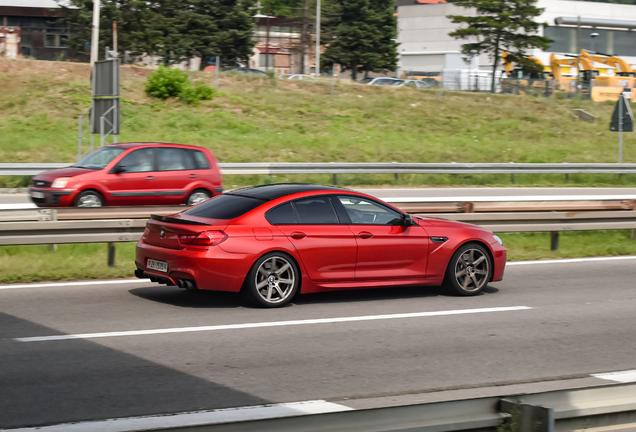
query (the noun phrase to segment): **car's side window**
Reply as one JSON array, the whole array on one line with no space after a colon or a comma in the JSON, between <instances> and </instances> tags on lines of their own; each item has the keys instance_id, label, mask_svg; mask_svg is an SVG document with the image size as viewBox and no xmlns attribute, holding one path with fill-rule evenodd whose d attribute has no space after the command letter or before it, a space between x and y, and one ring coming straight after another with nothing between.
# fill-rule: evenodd
<instances>
[{"instance_id":1,"label":"car's side window","mask_svg":"<svg viewBox=\"0 0 636 432\"><path fill-rule=\"evenodd\" d=\"M195 169L195 165L190 153L186 149L176 148L159 148L158 163L158 171L167 171L190 170Z\"/></svg>"},{"instance_id":2,"label":"car's side window","mask_svg":"<svg viewBox=\"0 0 636 432\"><path fill-rule=\"evenodd\" d=\"M280 206L274 208L268 211L265 216L268 221L273 225L299 224L298 216L296 212L291 203L287 203Z\"/></svg>"},{"instance_id":3,"label":"car's side window","mask_svg":"<svg viewBox=\"0 0 636 432\"><path fill-rule=\"evenodd\" d=\"M155 149L151 148L143 148L132 152L125 156L118 164L119 167L123 167L125 172L131 173L138 172L144 172L155 171L154 161Z\"/></svg>"},{"instance_id":4,"label":"car's side window","mask_svg":"<svg viewBox=\"0 0 636 432\"><path fill-rule=\"evenodd\" d=\"M191 150L198 168L199 169L210 169L210 165L206 157L202 151L198 150Z\"/></svg>"},{"instance_id":5,"label":"car's side window","mask_svg":"<svg viewBox=\"0 0 636 432\"><path fill-rule=\"evenodd\" d=\"M317 197L312 197L294 201L294 205L298 214L300 224L327 224L331 225L335 224L339 224L339 220L329 197L321 196Z\"/></svg>"},{"instance_id":6,"label":"car's side window","mask_svg":"<svg viewBox=\"0 0 636 432\"><path fill-rule=\"evenodd\" d=\"M339 196L338 198L347 212L352 224L367 225L401 225L403 222L402 214L385 206L370 200L353 196Z\"/></svg>"}]
</instances>

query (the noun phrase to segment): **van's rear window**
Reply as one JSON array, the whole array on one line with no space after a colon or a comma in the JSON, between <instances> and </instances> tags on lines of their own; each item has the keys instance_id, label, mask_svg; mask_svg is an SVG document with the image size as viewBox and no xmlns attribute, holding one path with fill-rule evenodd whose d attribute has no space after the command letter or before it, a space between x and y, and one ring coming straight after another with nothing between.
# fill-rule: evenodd
<instances>
[{"instance_id":1,"label":"van's rear window","mask_svg":"<svg viewBox=\"0 0 636 432\"><path fill-rule=\"evenodd\" d=\"M193 216L214 219L233 219L242 215L252 210L265 203L266 201L261 199L249 197L227 194L223 194L208 200L183 212L185 214Z\"/></svg>"}]
</instances>

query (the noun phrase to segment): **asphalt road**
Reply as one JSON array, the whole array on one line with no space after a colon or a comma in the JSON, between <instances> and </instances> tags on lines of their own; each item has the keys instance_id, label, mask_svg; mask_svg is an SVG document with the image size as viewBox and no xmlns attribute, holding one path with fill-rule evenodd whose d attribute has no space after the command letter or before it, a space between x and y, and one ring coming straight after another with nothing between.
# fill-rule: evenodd
<instances>
[{"instance_id":1,"label":"asphalt road","mask_svg":"<svg viewBox=\"0 0 636 432\"><path fill-rule=\"evenodd\" d=\"M588 374L636 369L636 306L636 259L509 265L503 282L493 284L482 296L465 298L447 296L438 288L399 288L303 295L287 308L269 310L244 308L236 295L208 292L191 292L144 282L11 288L0 287L0 427L8 428L174 412L322 399L339 402L406 394L517 383L583 379L603 381ZM98 333L79 339L37 340L23 338L72 335ZM522 307L515 310L462 313L469 309ZM358 321L320 322L315 319L365 317ZM454 311L452 315L434 315L431 312ZM259 324L277 322L277 326L259 328ZM393 318L390 314L420 314ZM161 330L144 334L133 333L145 330ZM296 325L281 321L300 320Z\"/></svg>"}]
</instances>

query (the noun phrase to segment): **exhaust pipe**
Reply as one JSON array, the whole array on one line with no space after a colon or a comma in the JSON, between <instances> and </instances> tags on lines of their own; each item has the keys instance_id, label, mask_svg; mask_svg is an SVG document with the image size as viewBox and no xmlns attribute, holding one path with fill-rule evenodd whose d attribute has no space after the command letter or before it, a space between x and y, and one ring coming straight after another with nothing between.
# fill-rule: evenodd
<instances>
[{"instance_id":1,"label":"exhaust pipe","mask_svg":"<svg viewBox=\"0 0 636 432\"><path fill-rule=\"evenodd\" d=\"M149 278L151 282L158 282L156 277L152 276L149 277Z\"/></svg>"},{"instance_id":2,"label":"exhaust pipe","mask_svg":"<svg viewBox=\"0 0 636 432\"><path fill-rule=\"evenodd\" d=\"M134 273L136 277L142 279L140 278L144 278L143 272L144 273L142 270L136 269L134 272Z\"/></svg>"},{"instance_id":3,"label":"exhaust pipe","mask_svg":"<svg viewBox=\"0 0 636 432\"><path fill-rule=\"evenodd\" d=\"M182 279L179 279L177 282L177 286L182 289L186 289L185 283L183 282L186 282Z\"/></svg>"},{"instance_id":4,"label":"exhaust pipe","mask_svg":"<svg viewBox=\"0 0 636 432\"><path fill-rule=\"evenodd\" d=\"M191 290L196 290L197 288L194 282L189 280L185 280L185 283L186 289Z\"/></svg>"}]
</instances>

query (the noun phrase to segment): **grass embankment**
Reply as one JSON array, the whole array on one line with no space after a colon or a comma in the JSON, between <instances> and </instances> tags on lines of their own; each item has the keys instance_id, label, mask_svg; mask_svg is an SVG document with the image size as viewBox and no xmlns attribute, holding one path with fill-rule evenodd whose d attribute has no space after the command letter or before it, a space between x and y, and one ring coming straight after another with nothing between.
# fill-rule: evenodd
<instances>
[{"instance_id":1,"label":"grass embankment","mask_svg":"<svg viewBox=\"0 0 636 432\"><path fill-rule=\"evenodd\" d=\"M73 280L121 277L132 277L134 269L134 243L117 244L116 267L107 267L107 246L103 244L73 245L59 245L57 252L52 252L49 246L16 246L0 247L0 283L28 282L54 280ZM626 255L636 255L636 242L630 240L630 230L617 230L615 231L565 232L561 234L559 251L550 251L550 238L548 233L499 234L508 250L509 261L582 257Z\"/></svg>"},{"instance_id":2,"label":"grass embankment","mask_svg":"<svg viewBox=\"0 0 636 432\"><path fill-rule=\"evenodd\" d=\"M221 162L567 162L615 162L617 158L617 135L607 129L614 104L520 96L445 92L440 101L436 91L341 84L331 97L329 83L294 82L243 76L222 76L219 87L223 94L194 107L175 100L160 101L144 94L146 69L124 67L122 83L123 119L120 141L157 141L193 144L209 147ZM60 62L16 61L0 60L0 88L4 89L0 107L0 162L74 162L77 154L77 117L90 104L89 70L88 65ZM516 185L636 185L635 176L572 175L567 183L563 175L517 175ZM407 185L511 185L509 175L401 175L397 183ZM271 178L252 176L226 177L228 187L272 181L309 181L330 184L331 176L290 176ZM340 175L338 180L341 185L397 184L392 175ZM624 162L636 162L636 139L626 133ZM571 115L572 108L583 108L598 117L597 123L585 123ZM212 82L212 74L192 73L191 78ZM0 186L17 186L18 178L0 179Z\"/></svg>"}]
</instances>

